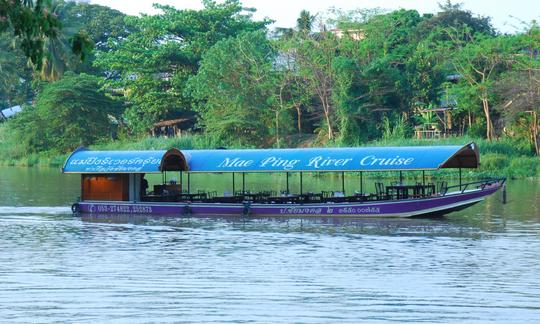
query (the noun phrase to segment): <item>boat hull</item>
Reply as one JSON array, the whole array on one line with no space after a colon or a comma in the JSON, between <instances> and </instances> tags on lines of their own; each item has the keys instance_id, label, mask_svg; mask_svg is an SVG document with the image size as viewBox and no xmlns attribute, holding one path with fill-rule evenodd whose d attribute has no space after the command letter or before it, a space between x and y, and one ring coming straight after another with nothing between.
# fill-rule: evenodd
<instances>
[{"instance_id":1,"label":"boat hull","mask_svg":"<svg viewBox=\"0 0 540 324\"><path fill-rule=\"evenodd\" d=\"M376 201L342 203L275 204L249 203L208 203L196 202L192 203L180 202L123 202L85 201L74 204L73 208L74 212L94 214L136 214L181 216L185 217L192 216L206 217L219 216L277 217L405 217L442 215L465 208L481 201L487 196L495 192L500 188L501 184L497 183L484 188L419 199Z\"/></svg>"}]
</instances>

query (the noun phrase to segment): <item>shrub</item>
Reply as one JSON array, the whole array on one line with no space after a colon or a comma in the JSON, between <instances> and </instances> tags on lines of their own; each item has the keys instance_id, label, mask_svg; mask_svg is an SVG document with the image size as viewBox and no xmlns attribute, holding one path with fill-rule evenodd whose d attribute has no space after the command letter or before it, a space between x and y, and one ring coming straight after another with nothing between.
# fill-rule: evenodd
<instances>
[{"instance_id":1,"label":"shrub","mask_svg":"<svg viewBox=\"0 0 540 324\"><path fill-rule=\"evenodd\" d=\"M509 162L508 160L508 156L502 154L494 153L488 153L481 156L481 165L480 170L483 171L495 171L499 170L499 171L507 167Z\"/></svg>"},{"instance_id":2,"label":"shrub","mask_svg":"<svg viewBox=\"0 0 540 324\"><path fill-rule=\"evenodd\" d=\"M509 172L511 176L520 178L529 177L533 177L538 175L537 171L540 167L540 159L537 157L532 157L522 156L512 160L509 166Z\"/></svg>"}]
</instances>

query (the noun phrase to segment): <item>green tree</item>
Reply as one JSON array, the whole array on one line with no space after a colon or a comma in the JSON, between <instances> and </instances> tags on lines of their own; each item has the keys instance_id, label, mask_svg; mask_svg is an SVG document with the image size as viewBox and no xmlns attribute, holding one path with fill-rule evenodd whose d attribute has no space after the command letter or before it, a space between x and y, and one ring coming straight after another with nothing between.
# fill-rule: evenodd
<instances>
[{"instance_id":1,"label":"green tree","mask_svg":"<svg viewBox=\"0 0 540 324\"><path fill-rule=\"evenodd\" d=\"M307 35L311 33L316 16L317 15L311 15L309 11L303 9L300 13L299 17L297 20L297 31L302 34Z\"/></svg>"},{"instance_id":2,"label":"green tree","mask_svg":"<svg viewBox=\"0 0 540 324\"><path fill-rule=\"evenodd\" d=\"M123 13L117 10L104 6L72 1L62 3L62 10L59 16L65 29L71 29L72 33L80 31L87 35L94 45L96 50L105 52L111 49L109 42L113 44L121 41L135 31L132 26L126 24L125 19L127 16Z\"/></svg>"},{"instance_id":3,"label":"green tree","mask_svg":"<svg viewBox=\"0 0 540 324\"><path fill-rule=\"evenodd\" d=\"M500 105L500 109L508 120L508 125L513 126L531 145L535 151L536 155L540 155L540 140L539 136L540 122L540 71L536 69L530 69L523 71L514 71L507 73L495 83L494 87L498 94L504 98Z\"/></svg>"},{"instance_id":4,"label":"green tree","mask_svg":"<svg viewBox=\"0 0 540 324\"><path fill-rule=\"evenodd\" d=\"M494 139L495 133L493 125L492 116L491 95L490 90L497 75L504 71L509 69L512 57L518 49L515 46L514 37L508 36L491 37L480 34L473 36L469 33L468 29L449 29L447 32L452 41L446 43L441 50L446 53L448 61L457 73L462 76L461 82L465 82L469 87L473 89L481 103L486 123L486 138L490 140ZM471 41L464 41L463 33L469 35L465 38Z\"/></svg>"},{"instance_id":5,"label":"green tree","mask_svg":"<svg viewBox=\"0 0 540 324\"><path fill-rule=\"evenodd\" d=\"M429 49L420 45L415 37L418 26L424 19L414 10L402 10L370 16L366 21L358 26L364 31L365 37L360 43L358 52L354 56L361 71L363 83L368 83L363 86L364 92L356 95L362 96L363 106L365 107L363 116L369 120L365 125L381 124L385 115L393 123L400 123L404 113L409 115L412 105L419 100L433 100L438 87L433 76L431 66L432 60ZM428 90L423 87L429 84Z\"/></svg>"},{"instance_id":6,"label":"green tree","mask_svg":"<svg viewBox=\"0 0 540 324\"><path fill-rule=\"evenodd\" d=\"M20 46L24 53L31 61L38 71L41 69L45 52L46 42L50 40L55 40L59 35L62 25L55 10L57 3L50 0L0 0L0 32L8 31L13 33L20 41ZM74 34L70 41L72 52L83 59L91 48L87 38L80 34Z\"/></svg>"},{"instance_id":7,"label":"green tree","mask_svg":"<svg viewBox=\"0 0 540 324\"><path fill-rule=\"evenodd\" d=\"M43 39L43 52L42 59L39 65L34 66L39 71L37 75L40 79L50 81L58 80L66 70L76 70L79 65L81 65L93 50L93 42L83 30L81 30L79 24L73 24L73 20L67 19L65 15L66 7L71 4L60 1L50 1L50 12L56 17L60 19L61 25L54 27L54 37L48 37Z\"/></svg>"},{"instance_id":8,"label":"green tree","mask_svg":"<svg viewBox=\"0 0 540 324\"><path fill-rule=\"evenodd\" d=\"M436 104L439 100L442 86L445 81L445 71L444 66L440 62L435 43L428 41L419 42L405 62L405 73L410 92L409 106L413 106L417 103L421 103L425 106L432 104Z\"/></svg>"},{"instance_id":9,"label":"green tree","mask_svg":"<svg viewBox=\"0 0 540 324\"><path fill-rule=\"evenodd\" d=\"M185 96L183 90L189 77L196 74L202 56L218 41L238 35L243 32L264 29L268 21L256 22L251 20L251 11L245 11L238 0L228 0L219 4L213 1L203 1L204 10L179 10L166 6L157 6L163 13L151 16L125 18L128 26L136 31L124 39L108 43L112 51L96 53L96 66L105 69L110 76L108 84L118 89L122 89L127 101L131 104L127 112L129 125L136 131L142 133L148 130L151 125L160 119L169 117L182 111L194 109L191 98Z\"/></svg>"},{"instance_id":10,"label":"green tree","mask_svg":"<svg viewBox=\"0 0 540 324\"><path fill-rule=\"evenodd\" d=\"M265 142L269 134L267 123L271 118L270 111L275 108L272 97L277 85L277 81L273 67L273 62L276 54L263 31L244 33L234 38L229 38L219 42L204 55L198 74L190 79L189 84L190 94L199 102L198 109L206 129L206 133L227 143L255 144L260 145ZM276 121L276 132L279 137L279 112Z\"/></svg>"},{"instance_id":11,"label":"green tree","mask_svg":"<svg viewBox=\"0 0 540 324\"><path fill-rule=\"evenodd\" d=\"M296 128L298 136L303 136L303 116L304 112L311 103L310 91L308 90L304 79L297 70L293 53L289 47L290 42L277 41L273 43L278 53L274 63L273 72L276 84L276 88L270 99L271 101L270 110L274 112L275 128L276 146L281 148L281 137L287 134L290 130L294 129L291 116L288 112L293 109L296 111Z\"/></svg>"},{"instance_id":12,"label":"green tree","mask_svg":"<svg viewBox=\"0 0 540 324\"><path fill-rule=\"evenodd\" d=\"M84 72L94 74L101 72L92 66L94 58L93 50L96 45L96 50L105 51L111 50L107 41L116 42L128 36L131 31L124 22L125 14L107 7L83 3L56 1L51 1L50 10L61 21L61 26L56 27L55 36L44 39L44 51L38 75L40 79L50 81L58 80L65 71ZM83 47L79 49L80 55L75 55L72 48L77 43Z\"/></svg>"},{"instance_id":13,"label":"green tree","mask_svg":"<svg viewBox=\"0 0 540 324\"><path fill-rule=\"evenodd\" d=\"M59 152L66 152L74 149L79 146L92 144L100 139L105 139L111 135L111 117L118 116L121 112L121 106L100 89L98 77L84 74L76 75L68 71L61 80L46 85L37 98L35 106L28 106L13 119L7 123L12 137L11 141L27 148L32 152L46 151L53 150Z\"/></svg>"},{"instance_id":14,"label":"green tree","mask_svg":"<svg viewBox=\"0 0 540 324\"><path fill-rule=\"evenodd\" d=\"M333 140L335 136L335 129L334 125L335 121L335 108L331 99L335 80L335 72L332 66L334 58L338 50L338 39L330 33L324 32L319 37L306 39L297 38L296 47L294 51L295 57L295 63L299 73L305 81L307 86L306 89L318 99L319 105L313 108L319 110L323 118L320 127L321 134L325 134L328 140Z\"/></svg>"},{"instance_id":15,"label":"green tree","mask_svg":"<svg viewBox=\"0 0 540 324\"><path fill-rule=\"evenodd\" d=\"M32 97L32 89L31 85L32 77L32 70L27 63L28 60L22 51L17 45L17 41L12 38L10 33L0 33L0 108L24 103Z\"/></svg>"},{"instance_id":16,"label":"green tree","mask_svg":"<svg viewBox=\"0 0 540 324\"><path fill-rule=\"evenodd\" d=\"M538 48L540 48L540 26L533 22L523 34L515 36L516 48L520 49L514 52L512 59L513 70L504 74L496 81L494 90L501 99L499 102L499 107L508 122L510 128L514 126L532 146L536 154L540 156L540 136L539 132L540 126L540 62L538 59Z\"/></svg>"},{"instance_id":17,"label":"green tree","mask_svg":"<svg viewBox=\"0 0 540 324\"><path fill-rule=\"evenodd\" d=\"M473 36L477 33L490 36L495 36L496 32L491 23L491 18L477 15L475 16L471 11L463 9L462 4L460 3L453 3L448 0L447 1L439 5L440 10L436 15L429 14L425 15L423 20L419 25L416 33L418 38L422 39L430 37L432 41L439 40L437 41L449 40L448 35L442 31L446 29L461 29L465 27L471 32L468 34L463 34L463 40L468 40L469 36Z\"/></svg>"},{"instance_id":18,"label":"green tree","mask_svg":"<svg viewBox=\"0 0 540 324\"><path fill-rule=\"evenodd\" d=\"M61 25L58 17L50 12L50 1L41 0L31 1L15 0L17 1L0 0L0 32L8 31L12 33L21 40L20 46L27 57L35 64L39 67L43 54L44 39L48 37L56 37L57 30Z\"/></svg>"}]
</instances>

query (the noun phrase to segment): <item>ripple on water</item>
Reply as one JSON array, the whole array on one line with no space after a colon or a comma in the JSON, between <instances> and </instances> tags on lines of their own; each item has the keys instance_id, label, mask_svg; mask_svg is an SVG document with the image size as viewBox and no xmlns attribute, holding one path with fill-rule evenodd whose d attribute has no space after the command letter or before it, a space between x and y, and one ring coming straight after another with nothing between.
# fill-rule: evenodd
<instances>
[{"instance_id":1,"label":"ripple on water","mask_svg":"<svg viewBox=\"0 0 540 324\"><path fill-rule=\"evenodd\" d=\"M64 209L47 207L23 208L10 212L0 207L0 318L3 322L54 322L61 321L94 322L239 322L275 323L382 322L534 322L539 316L540 284L538 279L540 244L538 223L494 217L486 219L484 215L438 219L334 221L276 220L226 220L157 218L128 216L77 218Z\"/></svg>"}]
</instances>

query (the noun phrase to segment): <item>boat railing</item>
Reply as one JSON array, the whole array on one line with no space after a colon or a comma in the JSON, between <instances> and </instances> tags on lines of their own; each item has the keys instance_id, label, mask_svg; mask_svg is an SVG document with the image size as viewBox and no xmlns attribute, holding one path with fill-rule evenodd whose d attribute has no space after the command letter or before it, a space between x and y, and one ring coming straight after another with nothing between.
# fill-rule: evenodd
<instances>
[{"instance_id":1,"label":"boat railing","mask_svg":"<svg viewBox=\"0 0 540 324\"><path fill-rule=\"evenodd\" d=\"M499 183L501 185L505 182L506 178L490 178L481 180L464 183L448 186L448 182L444 181L433 183L419 183L411 184L397 183L387 186L380 182L375 184L376 193L361 193L357 192L352 195L347 195L342 191L324 191L317 193L311 192L307 192L300 194L296 194L272 191L262 191L258 192L246 190L240 191L235 191L232 196L228 191L224 192L223 196L218 196L217 191L212 191L198 190L194 193L189 193L184 190L177 192L162 192L159 194L152 194L142 197L142 201L161 201L172 202L179 201L200 202L223 203L239 203L245 201L249 201L259 203L298 203L302 204L307 203L320 203L359 202L389 200L414 199L426 198L458 193L463 193L471 189L484 189L489 186Z\"/></svg>"},{"instance_id":2,"label":"boat railing","mask_svg":"<svg viewBox=\"0 0 540 324\"><path fill-rule=\"evenodd\" d=\"M457 192L455 191L450 191L450 189L459 189L458 192L463 193L467 190L471 188L479 189L484 190L486 186L492 185L498 183L502 186L506 180L507 179L503 177L501 178L492 178L486 179L470 182L458 184L457 185L447 186L445 191L440 190L439 193L444 196L445 195L449 192Z\"/></svg>"}]
</instances>

